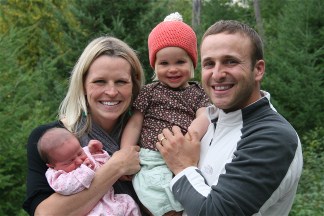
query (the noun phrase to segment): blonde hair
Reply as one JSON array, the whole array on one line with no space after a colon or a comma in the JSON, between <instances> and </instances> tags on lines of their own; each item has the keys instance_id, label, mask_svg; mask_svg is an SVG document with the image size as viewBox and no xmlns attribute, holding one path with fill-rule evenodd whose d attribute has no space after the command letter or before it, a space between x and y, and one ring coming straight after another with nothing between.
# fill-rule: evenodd
<instances>
[{"instance_id":1,"label":"blonde hair","mask_svg":"<svg viewBox=\"0 0 324 216\"><path fill-rule=\"evenodd\" d=\"M84 50L73 69L70 78L68 91L59 108L59 117L60 119L64 118L64 123L68 130L75 133L80 137L86 132L90 130L92 121L89 115L87 115L88 111L86 98L84 90L84 81L90 66L94 60L103 55L115 57L120 57L126 60L131 66L131 76L133 85L132 94L132 100L136 98L141 88L144 84L144 74L142 66L134 50L131 48L124 42L116 38L107 36L102 36L91 41ZM83 128L78 128L82 118L82 115L87 116Z\"/></svg>"}]
</instances>

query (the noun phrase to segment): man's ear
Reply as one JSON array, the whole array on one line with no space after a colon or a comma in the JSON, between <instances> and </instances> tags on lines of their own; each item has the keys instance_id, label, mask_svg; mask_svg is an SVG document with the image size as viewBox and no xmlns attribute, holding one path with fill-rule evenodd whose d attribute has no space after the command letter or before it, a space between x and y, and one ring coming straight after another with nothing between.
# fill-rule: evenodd
<instances>
[{"instance_id":1,"label":"man's ear","mask_svg":"<svg viewBox=\"0 0 324 216\"><path fill-rule=\"evenodd\" d=\"M255 65L254 67L255 75L255 80L257 81L261 81L265 73L265 64L264 60L258 60Z\"/></svg>"}]
</instances>

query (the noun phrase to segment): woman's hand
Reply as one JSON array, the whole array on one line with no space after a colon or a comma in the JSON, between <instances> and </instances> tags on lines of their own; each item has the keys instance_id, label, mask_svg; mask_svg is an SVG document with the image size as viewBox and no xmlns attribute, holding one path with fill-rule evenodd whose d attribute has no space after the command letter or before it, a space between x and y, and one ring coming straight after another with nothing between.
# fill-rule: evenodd
<instances>
[{"instance_id":1,"label":"woman's hand","mask_svg":"<svg viewBox=\"0 0 324 216\"><path fill-rule=\"evenodd\" d=\"M119 169L121 172L121 176L130 175L132 175L136 173L140 170L140 164L139 153L140 147L138 146L127 146L118 151L117 150L109 160L109 161L112 160Z\"/></svg>"}]
</instances>

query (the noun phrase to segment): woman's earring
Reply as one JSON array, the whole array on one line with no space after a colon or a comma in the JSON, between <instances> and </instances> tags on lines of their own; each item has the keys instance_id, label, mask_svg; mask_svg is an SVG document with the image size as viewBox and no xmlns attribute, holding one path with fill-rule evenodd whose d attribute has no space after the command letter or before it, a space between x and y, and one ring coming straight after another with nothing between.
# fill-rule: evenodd
<instances>
[{"instance_id":1,"label":"woman's earring","mask_svg":"<svg viewBox=\"0 0 324 216\"><path fill-rule=\"evenodd\" d=\"M82 117L87 117L87 113L84 111L82 111Z\"/></svg>"}]
</instances>

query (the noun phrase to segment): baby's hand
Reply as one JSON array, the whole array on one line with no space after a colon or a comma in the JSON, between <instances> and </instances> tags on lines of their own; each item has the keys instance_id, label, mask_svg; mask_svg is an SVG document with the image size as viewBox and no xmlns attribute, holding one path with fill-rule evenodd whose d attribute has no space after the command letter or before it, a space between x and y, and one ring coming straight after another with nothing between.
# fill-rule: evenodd
<instances>
[{"instance_id":1,"label":"baby's hand","mask_svg":"<svg viewBox=\"0 0 324 216\"><path fill-rule=\"evenodd\" d=\"M91 169L94 170L95 166L95 164L88 158L86 158L83 163L85 165Z\"/></svg>"},{"instance_id":2,"label":"baby's hand","mask_svg":"<svg viewBox=\"0 0 324 216\"><path fill-rule=\"evenodd\" d=\"M89 150L91 154L99 154L103 153L103 144L98 140L90 140L88 146Z\"/></svg>"}]
</instances>

